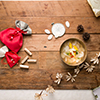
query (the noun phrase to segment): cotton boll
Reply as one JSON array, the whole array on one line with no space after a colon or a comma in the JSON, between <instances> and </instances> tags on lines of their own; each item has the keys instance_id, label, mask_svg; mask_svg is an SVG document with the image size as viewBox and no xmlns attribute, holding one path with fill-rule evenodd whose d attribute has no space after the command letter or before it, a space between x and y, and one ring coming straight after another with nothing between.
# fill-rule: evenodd
<instances>
[{"instance_id":1,"label":"cotton boll","mask_svg":"<svg viewBox=\"0 0 100 100\"><path fill-rule=\"evenodd\" d=\"M50 31L47 29L44 30L46 34L50 34Z\"/></svg>"},{"instance_id":2,"label":"cotton boll","mask_svg":"<svg viewBox=\"0 0 100 100\"><path fill-rule=\"evenodd\" d=\"M69 29L70 25L70 24L67 20L65 23L66 27L68 27Z\"/></svg>"},{"instance_id":3,"label":"cotton boll","mask_svg":"<svg viewBox=\"0 0 100 100\"><path fill-rule=\"evenodd\" d=\"M50 40L54 37L53 36L52 34L48 36L48 40Z\"/></svg>"}]
</instances>

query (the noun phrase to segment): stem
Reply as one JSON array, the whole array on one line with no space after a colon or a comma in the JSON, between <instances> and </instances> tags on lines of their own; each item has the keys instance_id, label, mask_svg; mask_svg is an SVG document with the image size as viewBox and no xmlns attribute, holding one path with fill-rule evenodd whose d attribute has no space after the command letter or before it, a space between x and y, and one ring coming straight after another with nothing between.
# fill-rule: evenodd
<instances>
[{"instance_id":1,"label":"stem","mask_svg":"<svg viewBox=\"0 0 100 100\"><path fill-rule=\"evenodd\" d=\"M42 95L43 91L44 90L42 90L39 95Z\"/></svg>"},{"instance_id":2,"label":"stem","mask_svg":"<svg viewBox=\"0 0 100 100\"><path fill-rule=\"evenodd\" d=\"M52 85L53 87L54 80L52 79L52 75L51 73L50 78L52 81L51 87Z\"/></svg>"}]
</instances>

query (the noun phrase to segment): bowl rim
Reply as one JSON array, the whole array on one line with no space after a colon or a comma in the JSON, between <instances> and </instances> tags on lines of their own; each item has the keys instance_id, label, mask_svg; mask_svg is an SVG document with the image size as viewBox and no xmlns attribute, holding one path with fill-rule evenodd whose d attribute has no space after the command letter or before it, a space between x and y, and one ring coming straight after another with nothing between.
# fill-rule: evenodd
<instances>
[{"instance_id":1,"label":"bowl rim","mask_svg":"<svg viewBox=\"0 0 100 100\"><path fill-rule=\"evenodd\" d=\"M63 42L60 47L60 56L62 61L69 66L79 66L80 65L86 60L87 56L87 48L84 42L79 39L75 38L69 38ZM69 64L65 63L61 56L61 52L62 46L63 46L65 42L69 41L70 40L76 40L80 42L83 46L85 50L85 55L82 61L77 64Z\"/></svg>"}]
</instances>

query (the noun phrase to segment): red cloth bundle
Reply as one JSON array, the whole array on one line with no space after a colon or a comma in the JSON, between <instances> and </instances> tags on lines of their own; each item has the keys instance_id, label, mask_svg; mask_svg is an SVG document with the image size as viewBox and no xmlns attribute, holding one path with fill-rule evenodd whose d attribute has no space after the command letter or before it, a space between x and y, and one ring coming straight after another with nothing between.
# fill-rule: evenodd
<instances>
[{"instance_id":1,"label":"red cloth bundle","mask_svg":"<svg viewBox=\"0 0 100 100\"><path fill-rule=\"evenodd\" d=\"M22 31L18 31L18 30L13 28L9 28L5 30L1 32L0 33L0 40L11 50L17 53L20 49L22 47L23 41ZM23 31L23 33L24 33L24 32Z\"/></svg>"},{"instance_id":2,"label":"red cloth bundle","mask_svg":"<svg viewBox=\"0 0 100 100\"><path fill-rule=\"evenodd\" d=\"M17 53L10 51L9 53L9 48L8 50L7 46L2 46L4 47L0 48L0 58L4 57L6 57L7 62L11 68L17 63L19 62L17 61L19 61L21 57L18 56ZM5 64L3 60L5 59L3 58L2 61L3 64Z\"/></svg>"},{"instance_id":3,"label":"red cloth bundle","mask_svg":"<svg viewBox=\"0 0 100 100\"><path fill-rule=\"evenodd\" d=\"M16 23L16 29L14 28L9 28L4 30L0 32L0 40L11 50L17 53L21 48L23 44L23 38L22 34L28 35L32 34L32 30L30 28L25 22L16 20L15 25Z\"/></svg>"},{"instance_id":4,"label":"red cloth bundle","mask_svg":"<svg viewBox=\"0 0 100 100\"><path fill-rule=\"evenodd\" d=\"M16 54L21 48L23 44L23 35L21 34L30 35L32 34L32 30L30 28L26 23L22 21L16 20L15 22L16 28L9 28L4 30L0 32L0 39L2 42L3 43L13 52L5 52L5 55L8 63L10 67L12 67L19 61L20 57ZM2 53L1 51L1 57L2 55L2 54L4 51L3 52L1 48Z\"/></svg>"},{"instance_id":5,"label":"red cloth bundle","mask_svg":"<svg viewBox=\"0 0 100 100\"><path fill-rule=\"evenodd\" d=\"M21 57L19 57L16 53L12 52L6 52L5 56L7 61L7 62L11 68L17 63L19 62L17 61L19 61Z\"/></svg>"}]
</instances>

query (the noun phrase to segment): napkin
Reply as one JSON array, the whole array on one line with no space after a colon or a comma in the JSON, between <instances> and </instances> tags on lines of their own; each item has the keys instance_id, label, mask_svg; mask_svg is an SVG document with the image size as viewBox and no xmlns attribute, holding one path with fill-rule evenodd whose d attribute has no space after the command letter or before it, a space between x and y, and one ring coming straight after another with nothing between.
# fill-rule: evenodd
<instances>
[{"instance_id":1,"label":"napkin","mask_svg":"<svg viewBox=\"0 0 100 100\"><path fill-rule=\"evenodd\" d=\"M100 16L100 0L87 0L93 11L96 17Z\"/></svg>"}]
</instances>

